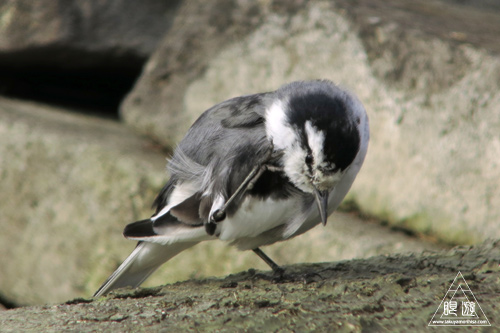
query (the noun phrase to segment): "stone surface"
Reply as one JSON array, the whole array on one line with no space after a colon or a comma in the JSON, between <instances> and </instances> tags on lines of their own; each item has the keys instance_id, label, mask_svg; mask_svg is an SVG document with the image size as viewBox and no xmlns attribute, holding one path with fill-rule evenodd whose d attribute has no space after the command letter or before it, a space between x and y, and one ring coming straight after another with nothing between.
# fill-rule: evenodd
<instances>
[{"instance_id":1,"label":"stone surface","mask_svg":"<svg viewBox=\"0 0 500 333\"><path fill-rule=\"evenodd\" d=\"M169 1L97 0L79 1L67 0L41 1L19 0L1 0L0 5L0 94L12 97L85 109L89 114L105 113L117 117L117 108L124 94L128 92L139 74L144 63L163 35L169 29L179 1L175 0Z\"/></svg>"},{"instance_id":2,"label":"stone surface","mask_svg":"<svg viewBox=\"0 0 500 333\"><path fill-rule=\"evenodd\" d=\"M317 264L303 264L286 267L284 275L280 281L276 281L270 272L250 271L228 276L222 279L193 280L157 288L116 291L108 296L95 299L76 299L60 305L21 308L0 312L0 324L3 331L57 331L64 330L84 332L97 331L197 331L201 332L268 331L338 331L347 332L410 331L415 332L428 331L428 325L459 271L475 297L476 313L481 309L492 327L465 327L469 330L497 330L496 318L500 316L498 301L500 271L499 267L500 247L499 242L488 242L472 247L459 247L446 252L415 255L378 256L367 259ZM456 327L437 327L436 331L456 331Z\"/></svg>"},{"instance_id":3,"label":"stone surface","mask_svg":"<svg viewBox=\"0 0 500 333\"><path fill-rule=\"evenodd\" d=\"M109 67L138 66L154 49L158 41L169 28L178 1L154 1L106 0L72 1L49 1L5 0L0 3L0 66L4 68L8 66L44 66L62 68L89 68L97 65Z\"/></svg>"},{"instance_id":4,"label":"stone surface","mask_svg":"<svg viewBox=\"0 0 500 333\"><path fill-rule=\"evenodd\" d=\"M199 0L186 2L180 5L171 28L148 61L135 87L125 100L121 109L121 114L124 120L139 131L152 137L167 145L172 146L182 138L188 128L203 110L197 110L193 113L182 106L186 90L190 83L200 77L205 70L210 60L218 54L224 46L238 41L261 24L270 8L268 3L249 1L219 0L210 2ZM288 3L281 8L289 6L292 10L297 6L293 3Z\"/></svg>"},{"instance_id":5,"label":"stone surface","mask_svg":"<svg viewBox=\"0 0 500 333\"><path fill-rule=\"evenodd\" d=\"M0 184L0 209L3 215L0 224L0 299L16 305L56 303L72 298L92 295L98 287L132 250L136 242L125 240L120 234L127 223L151 216L150 204L166 179L164 172L166 154L148 141L138 137L118 122L85 116L43 105L4 99L0 99ZM345 214L334 214L326 228L317 228L302 237L270 247L266 250L279 264L336 260L398 252L418 252L442 247L385 228L373 222ZM253 267L265 269L266 265L251 252L241 253L219 241L199 245L173 259L151 278L146 285L158 285L194 277L220 276Z\"/></svg>"},{"instance_id":6,"label":"stone surface","mask_svg":"<svg viewBox=\"0 0 500 333\"><path fill-rule=\"evenodd\" d=\"M174 145L203 110L230 97L275 89L284 83L299 79L328 78L354 91L367 108L371 124L371 141L366 161L349 197L364 211L395 225L432 236L449 243L473 243L491 237L499 237L500 202L500 151L498 107L500 103L500 39L499 11L487 1L476 7L437 1L358 1L355 7L346 1L284 2L245 2L222 0L196 6L181 6L172 28L147 64L141 77L122 105L122 117L132 126L168 146ZM225 10L224 20L220 14L222 6Z\"/></svg>"},{"instance_id":7,"label":"stone surface","mask_svg":"<svg viewBox=\"0 0 500 333\"><path fill-rule=\"evenodd\" d=\"M91 118L44 106L8 100L0 98L0 182L2 186L0 193L0 204L2 215L0 222L0 295L15 304L39 304L62 301L77 295L88 295L119 259L122 253L133 249L134 243L124 242L121 233L124 224L149 215L149 207L163 180L164 157L150 148L148 142L136 136L118 123L97 118Z\"/></svg>"}]
</instances>

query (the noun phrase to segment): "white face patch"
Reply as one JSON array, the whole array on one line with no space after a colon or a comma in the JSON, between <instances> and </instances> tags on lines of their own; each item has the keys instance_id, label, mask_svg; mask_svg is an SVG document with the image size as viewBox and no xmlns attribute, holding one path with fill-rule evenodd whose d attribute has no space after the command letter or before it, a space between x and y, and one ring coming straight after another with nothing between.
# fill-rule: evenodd
<instances>
[{"instance_id":1,"label":"white face patch","mask_svg":"<svg viewBox=\"0 0 500 333\"><path fill-rule=\"evenodd\" d=\"M295 132L288 124L285 113L284 106L284 102L280 100L276 100L267 110L266 113L266 132L268 137L273 143L275 148L280 149L285 149L291 147L292 144L297 141L297 137Z\"/></svg>"},{"instance_id":2,"label":"white face patch","mask_svg":"<svg viewBox=\"0 0 500 333\"><path fill-rule=\"evenodd\" d=\"M314 167L316 167L323 162L324 159L323 148L325 136L323 132L316 129L312 125L310 121L305 121L305 129L309 146L312 151L313 156L314 160Z\"/></svg>"},{"instance_id":3,"label":"white face patch","mask_svg":"<svg viewBox=\"0 0 500 333\"><path fill-rule=\"evenodd\" d=\"M309 146L312 152L313 158L313 177L312 182L320 190L331 188L334 184L340 180L342 174L340 171L336 173L323 173L324 170L332 169L336 166L333 163L326 161L323 151L325 136L323 132L312 126L311 121L305 121L305 129Z\"/></svg>"},{"instance_id":4,"label":"white face patch","mask_svg":"<svg viewBox=\"0 0 500 333\"><path fill-rule=\"evenodd\" d=\"M333 169L336 166L330 162L325 160L325 156L323 150L325 138L325 134L321 131L314 127L310 121L306 121L304 128L310 150L313 157L313 163L310 169L305 160L308 153L298 144L293 145L289 148L285 150L284 163L285 172L290 180L300 189L305 192L312 193L314 189L325 190L332 189L342 176L342 172L332 173L328 171Z\"/></svg>"},{"instance_id":5,"label":"white face patch","mask_svg":"<svg viewBox=\"0 0 500 333\"><path fill-rule=\"evenodd\" d=\"M280 149L284 151L284 155L283 164L286 175L294 184L302 190L308 192L313 191L304 185L307 180L303 173L304 161L306 153L300 148L298 135L294 129L289 124L285 112L285 101L277 100L266 110L266 132L268 137L273 143L275 149Z\"/></svg>"},{"instance_id":6,"label":"white face patch","mask_svg":"<svg viewBox=\"0 0 500 333\"><path fill-rule=\"evenodd\" d=\"M307 152L302 149L299 145L296 145L291 148L285 151L284 160L284 169L285 173L292 183L300 189L305 192L313 193L313 189L310 184L310 180L308 176L308 169L305 163L305 159Z\"/></svg>"},{"instance_id":7,"label":"white face patch","mask_svg":"<svg viewBox=\"0 0 500 333\"><path fill-rule=\"evenodd\" d=\"M277 100L266 110L266 132L269 139L273 142L275 149L280 149L284 150L283 163L285 173L292 183L304 192L310 193L314 192L314 187L321 189L327 189L333 187L340 178L342 173L334 174L324 174L322 170L332 169L335 166L324 160L323 148L325 139L325 134L312 125L311 121L306 121L304 130L307 138L307 142L313 156L312 175L305 161L308 152L301 147L299 135L297 131L288 122L285 111L285 101Z\"/></svg>"},{"instance_id":8,"label":"white face patch","mask_svg":"<svg viewBox=\"0 0 500 333\"><path fill-rule=\"evenodd\" d=\"M300 148L298 134L288 123L285 111L285 102L281 100L277 100L266 110L266 132L268 137L273 143L275 149L280 149L284 151L283 165L286 174L290 181L303 191L312 192L312 189L306 184L307 178L304 174L305 170L304 159L305 161L306 152Z\"/></svg>"}]
</instances>

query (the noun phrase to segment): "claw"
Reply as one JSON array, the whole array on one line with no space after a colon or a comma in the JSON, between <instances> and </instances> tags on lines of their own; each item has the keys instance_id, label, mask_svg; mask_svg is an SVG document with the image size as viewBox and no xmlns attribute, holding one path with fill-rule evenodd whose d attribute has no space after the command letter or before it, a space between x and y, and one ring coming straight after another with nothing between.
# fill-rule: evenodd
<instances>
[{"instance_id":1,"label":"claw","mask_svg":"<svg viewBox=\"0 0 500 333\"><path fill-rule=\"evenodd\" d=\"M225 211L221 211L220 209L217 209L212 215L209 222L216 223L223 221L226 217L226 215Z\"/></svg>"}]
</instances>

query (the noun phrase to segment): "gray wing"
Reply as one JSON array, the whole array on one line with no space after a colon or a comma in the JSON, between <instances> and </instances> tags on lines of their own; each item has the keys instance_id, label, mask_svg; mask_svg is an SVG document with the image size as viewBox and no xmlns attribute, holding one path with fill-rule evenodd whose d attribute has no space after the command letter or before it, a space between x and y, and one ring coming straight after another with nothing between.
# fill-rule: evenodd
<instances>
[{"instance_id":1,"label":"gray wing","mask_svg":"<svg viewBox=\"0 0 500 333\"><path fill-rule=\"evenodd\" d=\"M138 246L97 291L95 295L100 296L116 288L127 286L137 287L164 262L189 247L203 240L212 239L203 226L207 222L210 209L216 197L222 195L226 200L233 193L255 166L264 163L278 163L269 159L269 149L273 145L267 140L264 125L264 114L270 99L269 94L259 94L231 99L215 106L203 113L193 125L179 145L168 165L171 177L155 201L156 211L155 215L149 219L131 223L124 229L124 236L139 241ZM264 173L254 186L250 195L261 195L272 190L277 181L286 182L284 176L272 175ZM241 200L235 200L227 210L228 215L239 205Z\"/></svg>"},{"instance_id":2,"label":"gray wing","mask_svg":"<svg viewBox=\"0 0 500 333\"><path fill-rule=\"evenodd\" d=\"M160 193L155 202L157 214L168 205L174 188L184 186L188 184L195 184L196 191L191 191L182 203L171 208L168 215L172 215L179 221L192 226L201 225L207 221L209 212L216 197L221 195L226 199L231 196L255 166L266 163L275 165L279 163L277 159L269 159L269 151L273 146L266 136L264 122L264 116L266 109L271 102L272 93L265 93L239 97L228 100L217 105L204 112L192 126L184 138L179 144L168 164L171 178ZM286 181L283 175L273 175L263 174L265 183L270 185ZM236 210L241 200L235 200L228 209L229 215ZM255 186L254 195L265 195L266 190L261 186ZM154 222L158 225L165 223L165 219L160 219Z\"/></svg>"}]
</instances>

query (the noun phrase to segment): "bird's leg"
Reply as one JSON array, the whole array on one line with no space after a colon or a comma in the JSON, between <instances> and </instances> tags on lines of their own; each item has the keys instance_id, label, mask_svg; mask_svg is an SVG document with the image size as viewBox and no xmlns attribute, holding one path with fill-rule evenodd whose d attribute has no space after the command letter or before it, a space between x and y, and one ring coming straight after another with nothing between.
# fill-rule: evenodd
<instances>
[{"instance_id":1,"label":"bird's leg","mask_svg":"<svg viewBox=\"0 0 500 333\"><path fill-rule=\"evenodd\" d=\"M283 171L283 168L271 165L262 165L253 179L249 182L247 188L245 189L249 190L253 189L253 188L255 184L262 174L266 171L278 172Z\"/></svg>"},{"instance_id":2,"label":"bird's leg","mask_svg":"<svg viewBox=\"0 0 500 333\"><path fill-rule=\"evenodd\" d=\"M256 248L252 251L256 254L267 264L268 264L273 271L273 272L282 275L284 270L278 265L268 256L259 248Z\"/></svg>"},{"instance_id":3,"label":"bird's leg","mask_svg":"<svg viewBox=\"0 0 500 333\"><path fill-rule=\"evenodd\" d=\"M211 215L205 225L205 229L208 235L214 235L216 228L216 223L223 221L226 217L226 210L229 205L236 197L248 189L249 184L253 184L256 180L256 176L260 177L261 174L260 169L263 167L258 165L258 166L254 167L249 174L242 183L232 195L224 204L221 208L215 210Z\"/></svg>"},{"instance_id":4,"label":"bird's leg","mask_svg":"<svg viewBox=\"0 0 500 333\"><path fill-rule=\"evenodd\" d=\"M258 165L252 169L248 175L242 183L221 208L217 209L209 218L208 224L213 224L220 222L224 220L226 216L226 212L227 208L236 197L248 190L252 189L257 181L263 173L267 170L275 172L282 171L282 168L276 166L265 164L272 156L274 150L272 142L271 145L265 158L263 163ZM212 225L210 229L213 229L214 226ZM209 228L207 225L207 231Z\"/></svg>"},{"instance_id":5,"label":"bird's leg","mask_svg":"<svg viewBox=\"0 0 500 333\"><path fill-rule=\"evenodd\" d=\"M229 204L241 193L247 190L248 186L256 176L260 176L261 174L260 170L262 166L255 166L251 171L242 183L232 195L225 203L222 207L218 209L210 216L209 221L213 223L219 222L225 219L226 215L226 210Z\"/></svg>"}]
</instances>

